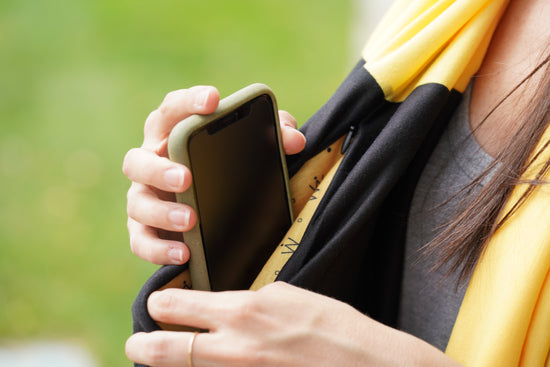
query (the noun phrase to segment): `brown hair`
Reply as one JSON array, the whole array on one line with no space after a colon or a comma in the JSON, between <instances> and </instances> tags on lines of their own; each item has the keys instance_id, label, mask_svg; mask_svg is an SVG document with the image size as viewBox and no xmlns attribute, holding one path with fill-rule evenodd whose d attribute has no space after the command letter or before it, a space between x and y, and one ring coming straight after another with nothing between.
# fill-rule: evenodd
<instances>
[{"instance_id":1,"label":"brown hair","mask_svg":"<svg viewBox=\"0 0 550 367\"><path fill-rule=\"evenodd\" d=\"M477 193L462 200L461 209L455 218L445 226L441 233L432 241L425 246L426 254L435 253L441 258L435 269L441 268L446 263L450 264L448 275L459 271L459 284L468 278L492 236L519 208L538 185L542 184L544 175L550 171L550 161L546 162L538 171L535 179L525 181L523 175L541 153L548 148L550 142L546 142L542 149L535 153L536 147L550 123L550 74L548 66L550 59L550 52L546 58L491 110L484 121L524 84L530 80L539 71L545 73L537 84L534 94L534 103L530 104L521 114L519 128L510 140L514 144L508 144L485 171L471 183L453 197L469 192L483 181L491 171L496 170L485 186ZM529 184L528 188L508 212L502 213L514 187L519 184Z\"/></svg>"}]
</instances>

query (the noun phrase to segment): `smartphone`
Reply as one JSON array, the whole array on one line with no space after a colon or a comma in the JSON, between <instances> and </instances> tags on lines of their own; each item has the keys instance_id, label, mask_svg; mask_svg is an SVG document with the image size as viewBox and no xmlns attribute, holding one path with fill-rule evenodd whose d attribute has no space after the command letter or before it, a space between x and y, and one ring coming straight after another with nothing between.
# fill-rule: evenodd
<instances>
[{"instance_id":1,"label":"smartphone","mask_svg":"<svg viewBox=\"0 0 550 367\"><path fill-rule=\"evenodd\" d=\"M291 225L293 220L285 157L282 147L276 100L270 88L262 84L253 84L221 100L216 111L209 115L193 115L177 124L169 136L168 148L170 159L185 165L191 170L193 181L191 188L183 193L177 194L177 200L194 208L198 218L197 223L191 231L184 233L184 242L189 246L191 254L189 266L193 289L218 291L248 289Z\"/></svg>"}]
</instances>

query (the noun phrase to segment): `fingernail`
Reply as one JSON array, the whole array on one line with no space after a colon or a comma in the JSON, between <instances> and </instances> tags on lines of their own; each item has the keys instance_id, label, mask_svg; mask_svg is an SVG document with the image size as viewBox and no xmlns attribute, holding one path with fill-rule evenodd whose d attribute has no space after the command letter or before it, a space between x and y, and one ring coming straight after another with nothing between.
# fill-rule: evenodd
<instances>
[{"instance_id":1,"label":"fingernail","mask_svg":"<svg viewBox=\"0 0 550 367\"><path fill-rule=\"evenodd\" d=\"M169 169L164 172L164 178L166 183L174 189L179 189L182 187L184 179L184 174L183 169L182 169L178 167L174 167Z\"/></svg>"},{"instance_id":2,"label":"fingernail","mask_svg":"<svg viewBox=\"0 0 550 367\"><path fill-rule=\"evenodd\" d=\"M176 263L183 263L183 249L173 248L169 250L168 254L171 259Z\"/></svg>"},{"instance_id":3,"label":"fingernail","mask_svg":"<svg viewBox=\"0 0 550 367\"><path fill-rule=\"evenodd\" d=\"M201 92L196 96L195 103L195 108L198 109L203 109L206 105L210 92L209 90L206 90Z\"/></svg>"},{"instance_id":4,"label":"fingernail","mask_svg":"<svg viewBox=\"0 0 550 367\"><path fill-rule=\"evenodd\" d=\"M187 227L188 227L190 219L190 214L189 210L179 209L178 209L171 211L169 214L169 219L173 224L173 225L179 229L183 229Z\"/></svg>"}]
</instances>

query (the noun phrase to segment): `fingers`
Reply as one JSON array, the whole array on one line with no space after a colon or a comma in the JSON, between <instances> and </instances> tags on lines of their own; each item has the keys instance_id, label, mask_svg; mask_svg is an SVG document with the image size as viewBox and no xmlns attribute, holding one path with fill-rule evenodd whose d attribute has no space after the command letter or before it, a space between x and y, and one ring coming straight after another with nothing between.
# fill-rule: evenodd
<instances>
[{"instance_id":1,"label":"fingers","mask_svg":"<svg viewBox=\"0 0 550 367\"><path fill-rule=\"evenodd\" d=\"M170 240L166 240L159 238L157 230L153 228L137 222L130 217L128 220L128 228L130 235L130 246L133 253L137 256L145 260L158 265L167 265L169 264L180 265L185 263L189 260L190 254L188 247L180 241Z\"/></svg>"},{"instance_id":2,"label":"fingers","mask_svg":"<svg viewBox=\"0 0 550 367\"><path fill-rule=\"evenodd\" d=\"M127 211L128 215L128 229L130 236L130 245L133 253L139 257L155 264L163 265L170 264L184 264L189 258L189 249L180 241L168 241L159 237L159 229L170 231L182 232L190 229L196 224L196 214L187 206L171 201L169 196L174 196L169 192L184 192L191 184L191 174L185 166L179 165L142 148L134 148L126 155L123 166L123 171L133 183L128 191Z\"/></svg>"},{"instance_id":3,"label":"fingers","mask_svg":"<svg viewBox=\"0 0 550 367\"><path fill-rule=\"evenodd\" d=\"M168 93L164 100L159 107L149 115L145 123L144 134L145 135L143 147L149 150L159 153L166 146L166 140L174 126L180 121L193 114L208 114L214 112L218 105L220 97L217 89L210 86L196 86L191 88L178 90Z\"/></svg>"},{"instance_id":4,"label":"fingers","mask_svg":"<svg viewBox=\"0 0 550 367\"><path fill-rule=\"evenodd\" d=\"M131 181L155 187L161 190L171 192L182 192L188 189L192 181L190 172L188 168L180 164L175 163L164 157L160 157L156 154L145 149L139 148L134 148L127 153L124 159L123 168L123 172Z\"/></svg>"},{"instance_id":5,"label":"fingers","mask_svg":"<svg viewBox=\"0 0 550 367\"><path fill-rule=\"evenodd\" d=\"M326 318L315 309L322 299L311 298L313 294L282 283L275 283L256 292L246 291L208 292L178 289L168 289L152 293L149 298L147 306L149 313L153 319L164 323L189 326L210 331L198 335L191 354L194 366L229 366L236 365L267 366L283 365L286 363L272 363L276 361L281 362L284 356L278 356L268 364L266 359L267 347L275 345L291 345L305 335L309 335L309 331L312 326L318 326ZM154 332L147 334L138 334L131 337L127 344L127 354L132 360L149 365L159 366L186 365L191 337L189 333ZM294 330L289 329L288 325L294 326ZM340 309L337 309L335 314L339 315ZM303 349L297 346L300 353Z\"/></svg>"},{"instance_id":6,"label":"fingers","mask_svg":"<svg viewBox=\"0 0 550 367\"><path fill-rule=\"evenodd\" d=\"M149 333L138 333L131 336L126 343L126 354L131 361L149 366L162 367L177 367L188 366L188 361L189 353L193 351L186 347L190 344L193 333L181 332L156 331ZM195 367L199 364L194 363Z\"/></svg>"},{"instance_id":7,"label":"fingers","mask_svg":"<svg viewBox=\"0 0 550 367\"><path fill-rule=\"evenodd\" d=\"M254 308L254 292L244 291L220 292L209 292L192 290L172 289L168 289L161 291L152 293L148 300L148 309L152 318L163 323L182 325L213 331L217 330L223 325L234 324L243 322L250 314Z\"/></svg>"},{"instance_id":8,"label":"fingers","mask_svg":"<svg viewBox=\"0 0 550 367\"><path fill-rule=\"evenodd\" d=\"M207 86L198 86L187 89L178 90L168 94L158 108L149 115L145 124L145 134L143 146L129 151L124 159L123 172L133 182L128 192L128 226L132 251L138 256L156 264L182 264L189 259L189 250L182 242L167 240L159 237L159 230L182 232L190 230L196 223L196 214L187 206L170 201L173 192L183 192L189 188L192 179L190 171L184 166L170 161L166 157L166 149L167 139L173 127L180 121L193 114L208 114L214 112L219 102L219 93L216 88Z\"/></svg>"},{"instance_id":9,"label":"fingers","mask_svg":"<svg viewBox=\"0 0 550 367\"><path fill-rule=\"evenodd\" d=\"M196 215L192 209L186 205L174 202L160 200L150 187L137 183L133 183L128 192L128 199L127 208L128 216L140 223L153 227L176 232L184 232L193 228L196 222Z\"/></svg>"},{"instance_id":10,"label":"fingers","mask_svg":"<svg viewBox=\"0 0 550 367\"><path fill-rule=\"evenodd\" d=\"M136 333L129 338L126 343L126 354L130 360L143 365L159 367L186 367L191 365L196 367L209 366L222 366L245 365L246 356L252 352L243 347L237 348L231 339L229 343L210 333L198 333L166 331L154 331L149 333ZM248 365L259 365L255 364L248 363Z\"/></svg>"},{"instance_id":11,"label":"fingers","mask_svg":"<svg viewBox=\"0 0 550 367\"><path fill-rule=\"evenodd\" d=\"M281 125L281 136L284 150L285 154L289 155L296 154L300 152L304 149L306 140L304 136L300 131L296 129L297 125L296 120L288 112L284 111L279 111L279 118Z\"/></svg>"}]
</instances>

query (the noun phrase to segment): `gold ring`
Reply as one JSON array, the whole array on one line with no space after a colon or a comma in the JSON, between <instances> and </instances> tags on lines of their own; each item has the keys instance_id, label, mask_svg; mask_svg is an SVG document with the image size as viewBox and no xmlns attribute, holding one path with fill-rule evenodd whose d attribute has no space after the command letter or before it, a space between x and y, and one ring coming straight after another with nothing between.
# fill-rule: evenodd
<instances>
[{"instance_id":1,"label":"gold ring","mask_svg":"<svg viewBox=\"0 0 550 367\"><path fill-rule=\"evenodd\" d=\"M200 333L197 331L196 330L190 339L188 349L188 365L189 367L193 367L192 356L193 348L196 337Z\"/></svg>"}]
</instances>

